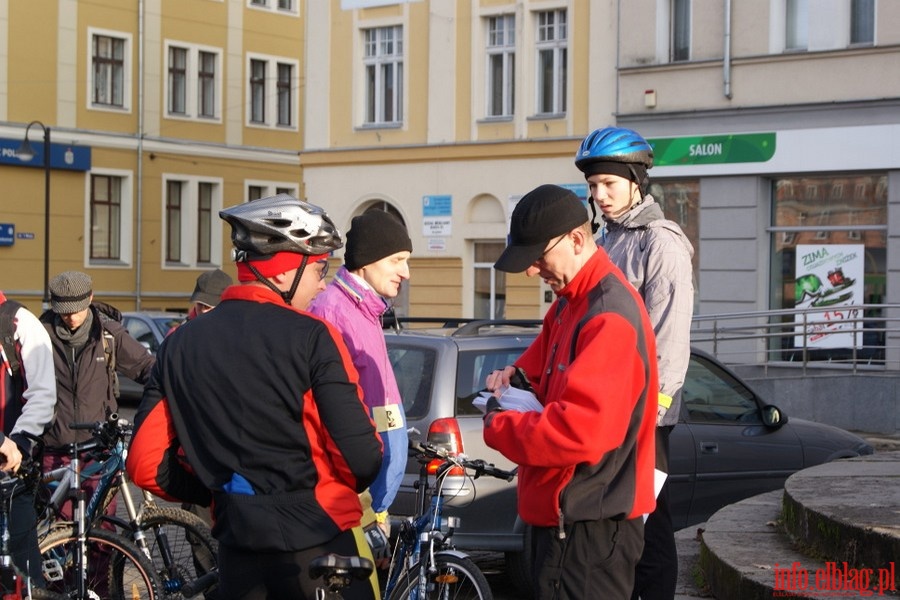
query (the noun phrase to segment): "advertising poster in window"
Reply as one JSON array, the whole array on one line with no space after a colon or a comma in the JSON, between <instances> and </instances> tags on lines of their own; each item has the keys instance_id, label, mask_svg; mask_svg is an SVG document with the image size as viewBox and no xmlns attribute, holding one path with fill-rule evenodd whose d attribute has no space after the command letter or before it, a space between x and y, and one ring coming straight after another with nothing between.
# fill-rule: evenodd
<instances>
[{"instance_id":1,"label":"advertising poster in window","mask_svg":"<svg viewBox=\"0 0 900 600\"><path fill-rule=\"evenodd\" d=\"M795 347L802 347L806 335L806 346L810 348L843 348L858 347L861 343L860 323L853 321L862 317L859 306L864 300L864 245L818 245L796 245L796 258L795 309L817 309L806 314L804 332L804 314L798 314L795 318L796 326Z\"/></svg>"}]
</instances>

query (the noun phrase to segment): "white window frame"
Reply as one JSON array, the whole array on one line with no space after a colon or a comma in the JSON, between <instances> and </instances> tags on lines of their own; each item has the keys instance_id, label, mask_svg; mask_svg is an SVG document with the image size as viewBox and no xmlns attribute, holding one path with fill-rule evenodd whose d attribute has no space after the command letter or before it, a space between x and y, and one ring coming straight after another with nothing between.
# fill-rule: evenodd
<instances>
[{"instance_id":1,"label":"white window frame","mask_svg":"<svg viewBox=\"0 0 900 600\"><path fill-rule=\"evenodd\" d=\"M405 54L406 42L404 38L406 28L401 24L384 25L363 27L360 31L360 40L362 52L362 123L364 127L398 126L403 124L405 116ZM384 72L386 66L393 66L391 81L394 91L390 108L394 117L390 120L386 119L386 108L384 100L386 89ZM393 48L390 54L384 54L385 34L389 30L394 34L390 42ZM374 97L370 97L369 78L370 69L374 70ZM366 39L370 31L376 38L371 44L374 48L375 54L368 54L370 46Z\"/></svg>"},{"instance_id":2,"label":"white window frame","mask_svg":"<svg viewBox=\"0 0 900 600\"><path fill-rule=\"evenodd\" d=\"M161 226L160 265L163 270L173 270L216 267L221 266L222 229L219 225L218 213L223 209L223 185L224 179L220 178L171 173L164 173L162 177L161 208L162 221ZM181 207L181 221L180 225L181 243L180 247L181 259L178 263L165 260L168 244L166 214L168 184L171 180L184 183ZM199 183L207 183L213 185L213 191L210 212L213 217L210 222L210 262L198 263L196 244L197 240L199 196Z\"/></svg>"},{"instance_id":3,"label":"white window frame","mask_svg":"<svg viewBox=\"0 0 900 600\"><path fill-rule=\"evenodd\" d=\"M565 115L567 111L568 95L568 32L569 28L568 11L564 8L534 11L535 27L535 115L540 117ZM544 107L541 97L545 84L541 66L541 57L544 52L551 52L553 61L552 78L553 76L551 107ZM542 15L553 14L555 24L548 26L541 24ZM552 28L552 39L541 40L542 32L548 27ZM565 15L565 26L561 25L559 17ZM560 29L564 29L564 35L561 35Z\"/></svg>"},{"instance_id":4,"label":"white window frame","mask_svg":"<svg viewBox=\"0 0 900 600\"><path fill-rule=\"evenodd\" d=\"M299 89L300 65L298 60L292 58L254 53L247 53L245 62L246 68L245 86L246 110L245 118L247 127L275 129L289 131L299 131ZM263 122L252 121L253 108L251 79L252 60L265 62L265 118ZM279 64L288 64L292 70L291 104L290 109L291 125L278 124L279 105L278 86L278 68Z\"/></svg>"},{"instance_id":5,"label":"white window frame","mask_svg":"<svg viewBox=\"0 0 900 600\"><path fill-rule=\"evenodd\" d=\"M166 40L164 44L164 89L165 113L167 118L204 121L221 123L222 119L222 83L223 53L221 48L210 47L173 40ZM170 96L171 92L169 72L170 64L170 50L173 46L187 51L187 59L185 67L185 113L177 113L170 110ZM213 84L215 93L214 106L214 114L210 116L200 114L201 99L200 88L200 55L201 51L215 55L215 79Z\"/></svg>"},{"instance_id":6,"label":"white window frame","mask_svg":"<svg viewBox=\"0 0 900 600\"><path fill-rule=\"evenodd\" d=\"M485 115L487 119L511 118L515 111L515 70L516 48L516 14L504 14L484 16L485 36ZM499 82L495 81L493 75L492 62L498 58L501 62L501 73ZM493 98L497 86L499 86L501 96L499 112L492 112ZM494 36L495 30L503 35L502 43L496 43ZM496 20L503 23L502 29L493 30L491 26Z\"/></svg>"},{"instance_id":7,"label":"white window frame","mask_svg":"<svg viewBox=\"0 0 900 600\"><path fill-rule=\"evenodd\" d=\"M89 27L87 33L87 58L85 63L88 67L88 84L86 92L86 105L89 110L93 110L118 113L131 112L132 98L131 88L132 84L132 35L125 32ZM123 54L122 105L102 104L94 103L93 95L95 84L94 68L93 43L96 36L108 37L118 39L124 42Z\"/></svg>"},{"instance_id":8,"label":"white window frame","mask_svg":"<svg viewBox=\"0 0 900 600\"><path fill-rule=\"evenodd\" d=\"M84 266L92 268L130 268L133 262L133 256L132 251L134 243L133 225L134 221L134 175L132 171L126 170L106 169L94 167L85 179L84 222L83 236L84 244ZM121 245L118 259L91 259L91 195L92 175L114 177L121 180L119 227Z\"/></svg>"},{"instance_id":9,"label":"white window frame","mask_svg":"<svg viewBox=\"0 0 900 600\"><path fill-rule=\"evenodd\" d=\"M246 4L249 9L278 13L286 15L299 16L299 12L298 7L300 0L247 0ZM290 5L287 7L280 6L286 3Z\"/></svg>"},{"instance_id":10,"label":"white window frame","mask_svg":"<svg viewBox=\"0 0 900 600\"><path fill-rule=\"evenodd\" d=\"M299 183L295 182L278 182L267 180L261 180L245 179L243 186L243 201L246 202L250 201L250 196L249 191L250 187L257 187L263 190L261 198L269 197L277 194L283 192L287 193L296 198L299 198Z\"/></svg>"}]
</instances>

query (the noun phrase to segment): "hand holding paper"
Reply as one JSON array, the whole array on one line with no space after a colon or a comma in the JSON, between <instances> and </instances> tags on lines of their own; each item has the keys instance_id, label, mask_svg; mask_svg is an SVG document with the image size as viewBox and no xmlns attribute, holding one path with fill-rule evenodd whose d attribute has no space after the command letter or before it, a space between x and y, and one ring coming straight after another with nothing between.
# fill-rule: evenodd
<instances>
[{"instance_id":1,"label":"hand holding paper","mask_svg":"<svg viewBox=\"0 0 900 600\"><path fill-rule=\"evenodd\" d=\"M543 407L534 394L514 387L506 387L503 391L498 399L501 407L505 410L514 410L520 412L534 411L541 412ZM494 395L491 391L482 391L473 401L473 405L484 413L487 400Z\"/></svg>"}]
</instances>

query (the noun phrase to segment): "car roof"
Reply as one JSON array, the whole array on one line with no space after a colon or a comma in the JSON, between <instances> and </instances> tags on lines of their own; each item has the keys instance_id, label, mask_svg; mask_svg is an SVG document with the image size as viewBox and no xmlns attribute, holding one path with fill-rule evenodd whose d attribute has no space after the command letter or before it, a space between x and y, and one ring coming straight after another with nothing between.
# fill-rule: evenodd
<instances>
[{"instance_id":1,"label":"car roof","mask_svg":"<svg viewBox=\"0 0 900 600\"><path fill-rule=\"evenodd\" d=\"M414 336L468 338L503 336L530 337L536 336L542 324L541 320L501 320L479 319L449 319L405 317L392 322L388 321L385 327L385 333L392 333L403 336ZM395 321L400 327L394 326Z\"/></svg>"}]
</instances>

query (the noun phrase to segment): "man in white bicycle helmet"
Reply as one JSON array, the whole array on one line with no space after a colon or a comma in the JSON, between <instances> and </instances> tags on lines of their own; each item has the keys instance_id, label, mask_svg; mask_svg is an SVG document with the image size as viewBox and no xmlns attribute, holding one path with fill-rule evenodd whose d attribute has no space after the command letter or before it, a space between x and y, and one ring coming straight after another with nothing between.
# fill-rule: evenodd
<instances>
[{"instance_id":1,"label":"man in white bicycle helmet","mask_svg":"<svg viewBox=\"0 0 900 600\"><path fill-rule=\"evenodd\" d=\"M136 484L168 499L213 506L213 533L219 543L219 565L221 598L314 598L316 583L308 575L309 561L325 553L372 556L359 524L362 512L358 496L376 478L382 463L382 445L362 400L358 377L341 336L331 324L304 311L313 297L323 289L328 253L343 246L340 233L322 208L283 194L224 209L219 215L231 225L239 285L226 288L216 309L177 328L163 343L136 418L136 427L126 466ZM346 598L378 598L377 581L355 582L343 591Z\"/></svg>"}]
</instances>

